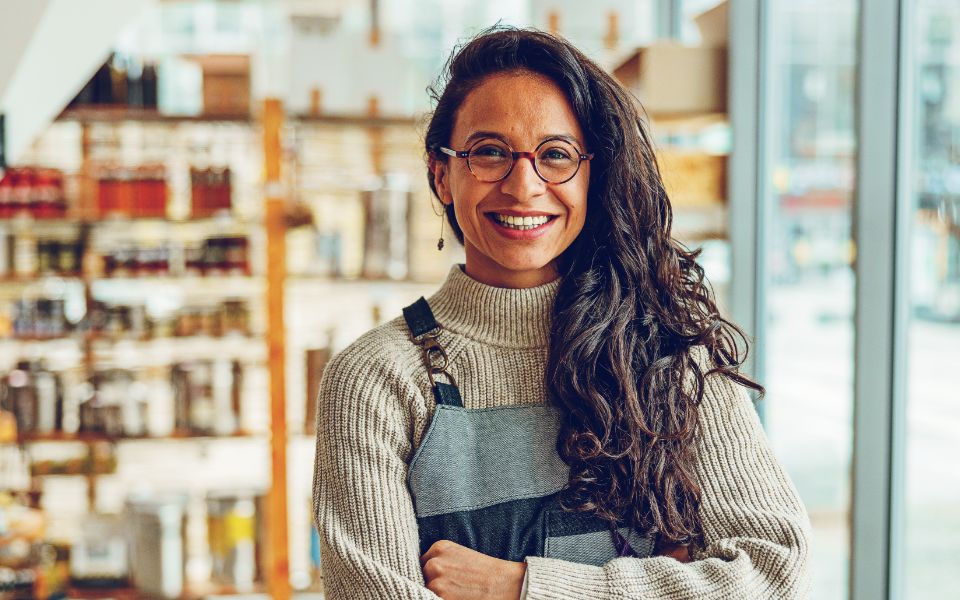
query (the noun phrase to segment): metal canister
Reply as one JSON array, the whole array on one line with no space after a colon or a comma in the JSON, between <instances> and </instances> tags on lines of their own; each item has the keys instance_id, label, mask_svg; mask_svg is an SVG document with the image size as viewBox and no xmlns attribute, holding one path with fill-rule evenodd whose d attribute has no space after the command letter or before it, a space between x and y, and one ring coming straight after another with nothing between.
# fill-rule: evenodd
<instances>
[{"instance_id":1,"label":"metal canister","mask_svg":"<svg viewBox=\"0 0 960 600\"><path fill-rule=\"evenodd\" d=\"M126 513L129 524L130 568L131 579L136 587L146 595L164 598L178 598L183 594L185 586L186 545L185 540L187 496L183 494L168 493L155 495L131 495L126 501Z\"/></svg>"}]
</instances>

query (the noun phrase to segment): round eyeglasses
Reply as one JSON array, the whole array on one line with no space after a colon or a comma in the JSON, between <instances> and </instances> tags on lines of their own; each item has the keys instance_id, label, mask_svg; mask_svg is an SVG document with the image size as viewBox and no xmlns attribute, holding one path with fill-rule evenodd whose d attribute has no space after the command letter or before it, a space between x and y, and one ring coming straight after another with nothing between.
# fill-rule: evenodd
<instances>
[{"instance_id":1,"label":"round eyeglasses","mask_svg":"<svg viewBox=\"0 0 960 600\"><path fill-rule=\"evenodd\" d=\"M537 174L543 181L553 184L562 184L572 179L578 172L582 161L592 159L595 155L580 152L572 143L560 138L548 139L540 143L533 152L521 152L515 151L503 141L495 138L485 138L477 141L466 150L460 151L441 146L436 147L438 151L453 157L466 159L469 170L481 182L491 183L505 179L511 172L518 158L529 158Z\"/></svg>"}]
</instances>

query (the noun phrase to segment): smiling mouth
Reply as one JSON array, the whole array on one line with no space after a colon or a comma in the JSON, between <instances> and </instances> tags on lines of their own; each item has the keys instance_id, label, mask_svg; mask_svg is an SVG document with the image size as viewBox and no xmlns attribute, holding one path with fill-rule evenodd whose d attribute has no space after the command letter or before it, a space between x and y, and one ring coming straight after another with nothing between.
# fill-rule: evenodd
<instances>
[{"instance_id":1,"label":"smiling mouth","mask_svg":"<svg viewBox=\"0 0 960 600\"><path fill-rule=\"evenodd\" d=\"M557 217L557 215L541 215L530 217L518 217L510 215L505 215L494 212L491 212L486 215L497 224L503 227L519 231L527 231L537 229L545 225Z\"/></svg>"}]
</instances>

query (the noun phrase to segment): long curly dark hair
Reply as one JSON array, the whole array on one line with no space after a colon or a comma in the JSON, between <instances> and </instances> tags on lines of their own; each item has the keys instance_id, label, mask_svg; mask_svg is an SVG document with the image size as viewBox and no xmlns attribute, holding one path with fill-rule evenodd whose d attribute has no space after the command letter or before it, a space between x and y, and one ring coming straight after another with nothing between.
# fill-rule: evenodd
<instances>
[{"instance_id":1,"label":"long curly dark hair","mask_svg":"<svg viewBox=\"0 0 960 600\"><path fill-rule=\"evenodd\" d=\"M720 315L712 290L697 259L702 249L690 250L671 237L672 209L663 185L648 128L637 100L618 82L565 39L537 30L494 26L453 51L439 80L427 90L436 104L425 135L425 149L433 160L446 160L435 148L449 144L457 111L467 95L489 75L524 70L546 76L564 90L585 133L588 151L596 153L591 165L585 226L579 236L556 260L562 279L554 302L546 377L548 398L565 415L556 447L570 469L570 479L561 498L567 510L590 511L614 524L627 524L641 532L658 534L662 544L701 544L703 532L699 512L701 493L694 472L694 441L706 376L716 372L763 394L765 389L739 372L749 347L744 331ZM460 244L464 240L452 204L445 207L447 218ZM694 354L700 345L714 365L706 372ZM437 194L432 174L428 169L429 186Z\"/></svg>"}]
</instances>

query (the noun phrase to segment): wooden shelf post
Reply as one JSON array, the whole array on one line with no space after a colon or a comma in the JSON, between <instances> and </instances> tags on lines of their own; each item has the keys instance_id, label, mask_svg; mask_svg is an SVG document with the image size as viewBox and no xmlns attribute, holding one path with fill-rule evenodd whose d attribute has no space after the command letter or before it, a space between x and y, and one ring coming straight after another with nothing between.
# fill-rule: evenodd
<instances>
[{"instance_id":1,"label":"wooden shelf post","mask_svg":"<svg viewBox=\"0 0 960 600\"><path fill-rule=\"evenodd\" d=\"M287 600L292 596L289 576L287 499L287 471L286 466L287 440L285 370L284 282L286 277L284 203L281 181L281 133L283 121L283 105L279 99L266 99L263 108L263 137L265 168L265 217L267 248L267 336L269 363L270 389L272 482L268 496L268 528L270 557L268 566L267 583L271 598L275 600Z\"/></svg>"}]
</instances>

